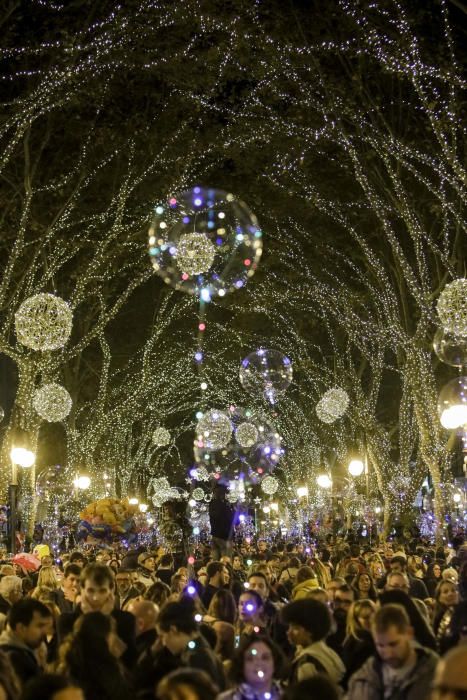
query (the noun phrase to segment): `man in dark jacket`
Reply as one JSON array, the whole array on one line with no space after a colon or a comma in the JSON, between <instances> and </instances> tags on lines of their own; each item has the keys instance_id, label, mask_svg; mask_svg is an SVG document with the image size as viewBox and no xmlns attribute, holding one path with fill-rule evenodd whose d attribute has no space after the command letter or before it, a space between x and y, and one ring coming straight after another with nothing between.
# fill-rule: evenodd
<instances>
[{"instance_id":1,"label":"man in dark jacket","mask_svg":"<svg viewBox=\"0 0 467 700\"><path fill-rule=\"evenodd\" d=\"M211 531L212 545L212 559L219 560L222 556L230 554L233 526L235 515L235 510L226 500L226 486L222 484L216 484L213 493L213 497L209 505L209 515Z\"/></svg>"},{"instance_id":2,"label":"man in dark jacket","mask_svg":"<svg viewBox=\"0 0 467 700\"><path fill-rule=\"evenodd\" d=\"M35 652L45 640L46 635L50 627L52 615L49 609L37 599L26 598L13 604L8 613L8 626L0 636L0 650L6 653L22 685L40 673L40 668L38 664Z\"/></svg>"},{"instance_id":3,"label":"man in dark jacket","mask_svg":"<svg viewBox=\"0 0 467 700\"><path fill-rule=\"evenodd\" d=\"M135 662L137 657L135 642L135 617L129 613L115 608L115 579L112 569L105 565L92 563L86 566L80 576L81 602L73 612L61 614L58 621L58 630L60 642L73 628L74 623L80 615L98 611L113 617L116 623L117 635L125 645L125 650L120 660L130 669Z\"/></svg>"},{"instance_id":4,"label":"man in dark jacket","mask_svg":"<svg viewBox=\"0 0 467 700\"><path fill-rule=\"evenodd\" d=\"M350 679L347 700L379 700L383 698L393 698L399 700L425 700L430 697L432 682L438 658L434 652L413 642L413 632L405 609L401 605L388 604L381 607L376 613L372 623L372 634L375 644L377 655L370 657L364 664Z\"/></svg>"}]
</instances>

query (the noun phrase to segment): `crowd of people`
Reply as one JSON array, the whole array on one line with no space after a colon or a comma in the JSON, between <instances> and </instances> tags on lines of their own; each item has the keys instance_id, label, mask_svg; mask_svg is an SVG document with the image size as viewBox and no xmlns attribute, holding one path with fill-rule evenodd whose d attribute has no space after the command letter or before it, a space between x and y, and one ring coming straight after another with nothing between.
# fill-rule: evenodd
<instances>
[{"instance_id":1,"label":"crowd of people","mask_svg":"<svg viewBox=\"0 0 467 700\"><path fill-rule=\"evenodd\" d=\"M421 700L427 698L467 698L467 545L434 549L413 542L405 547L388 542L374 547L343 543L245 540L223 555L202 544L186 558L161 548L126 550L108 548L67 553L58 562L45 553L38 571L31 573L5 560L0 569L0 700L117 700L158 698L162 700L264 700L335 700L344 696L350 700Z\"/></svg>"}]
</instances>

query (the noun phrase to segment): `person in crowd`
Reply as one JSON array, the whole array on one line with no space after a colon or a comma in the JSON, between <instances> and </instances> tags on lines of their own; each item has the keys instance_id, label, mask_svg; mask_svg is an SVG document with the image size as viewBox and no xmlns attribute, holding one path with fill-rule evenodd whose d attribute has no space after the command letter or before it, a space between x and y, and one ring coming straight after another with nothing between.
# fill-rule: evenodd
<instances>
[{"instance_id":1,"label":"person in crowd","mask_svg":"<svg viewBox=\"0 0 467 700\"><path fill-rule=\"evenodd\" d=\"M430 598L435 596L436 589L442 579L442 564L439 560L435 560L435 561L429 564L424 581Z\"/></svg>"},{"instance_id":2,"label":"person in crowd","mask_svg":"<svg viewBox=\"0 0 467 700\"><path fill-rule=\"evenodd\" d=\"M235 553L232 559L233 581L238 581L242 587L246 579L246 573L244 567L244 561L242 555L238 553Z\"/></svg>"},{"instance_id":3,"label":"person in crowd","mask_svg":"<svg viewBox=\"0 0 467 700\"><path fill-rule=\"evenodd\" d=\"M214 651L216 655L222 662L224 669L229 667L234 652L236 640L235 628L232 624L219 620L212 623L212 628L216 635L216 642L214 647Z\"/></svg>"},{"instance_id":4,"label":"person in crowd","mask_svg":"<svg viewBox=\"0 0 467 700\"><path fill-rule=\"evenodd\" d=\"M147 587L153 583L155 579L155 570L156 568L155 563L155 559L154 555L148 552L142 552L138 557L137 564L138 562L138 579Z\"/></svg>"},{"instance_id":5,"label":"person in crowd","mask_svg":"<svg viewBox=\"0 0 467 700\"><path fill-rule=\"evenodd\" d=\"M110 615L97 611L93 611L80 616L76 621L71 634L60 648L57 670L78 685L84 692L85 700L129 700L129 691L123 670L118 660L124 646L117 634L115 621Z\"/></svg>"},{"instance_id":6,"label":"person in crowd","mask_svg":"<svg viewBox=\"0 0 467 700\"><path fill-rule=\"evenodd\" d=\"M328 636L327 643L339 656L342 656L344 642L347 632L347 616L351 606L354 601L355 595L353 590L348 584L344 584L335 592L334 599L332 603L334 624L332 633Z\"/></svg>"},{"instance_id":7,"label":"person in crowd","mask_svg":"<svg viewBox=\"0 0 467 700\"><path fill-rule=\"evenodd\" d=\"M147 588L143 596L144 600L150 600L160 608L169 600L171 594L170 587L166 584L161 581L157 581Z\"/></svg>"},{"instance_id":8,"label":"person in crowd","mask_svg":"<svg viewBox=\"0 0 467 700\"><path fill-rule=\"evenodd\" d=\"M307 597L311 591L319 586L318 580L313 569L309 566L300 566L295 577L295 584L291 593L291 600L296 600Z\"/></svg>"},{"instance_id":9,"label":"person in crowd","mask_svg":"<svg viewBox=\"0 0 467 700\"><path fill-rule=\"evenodd\" d=\"M60 587L60 584L55 571L52 566L43 566L39 571L36 584L37 587L47 587L58 591Z\"/></svg>"},{"instance_id":10,"label":"person in crowd","mask_svg":"<svg viewBox=\"0 0 467 700\"><path fill-rule=\"evenodd\" d=\"M407 571L407 560L405 555L401 555L393 556L390 561L390 571L392 574L397 573L403 573L407 577L409 584L409 593L412 598L418 598L422 600L429 597L427 589L424 582L420 579L409 575Z\"/></svg>"},{"instance_id":11,"label":"person in crowd","mask_svg":"<svg viewBox=\"0 0 467 700\"><path fill-rule=\"evenodd\" d=\"M417 643L434 651L437 651L437 645L435 636L427 618L422 613L415 600L410 597L405 591L398 589L394 589L389 591L384 591L380 596L379 601L381 605L392 604L397 604L402 606L408 615L413 632L414 638Z\"/></svg>"},{"instance_id":12,"label":"person in crowd","mask_svg":"<svg viewBox=\"0 0 467 700\"><path fill-rule=\"evenodd\" d=\"M48 628L44 637L44 646L38 650L38 655L42 666L55 661L57 657L58 647L58 620L60 615L60 611L55 601L54 590L46 587L36 587L32 593L31 597L41 602L48 607L52 617L50 619Z\"/></svg>"},{"instance_id":13,"label":"person in crowd","mask_svg":"<svg viewBox=\"0 0 467 700\"><path fill-rule=\"evenodd\" d=\"M244 639L234 656L230 671L230 677L234 684L233 688L221 694L217 700L262 700L266 698L270 700L279 700L281 693L279 682L282 677L284 669L283 657L278 647L266 636L251 636Z\"/></svg>"},{"instance_id":14,"label":"person in crowd","mask_svg":"<svg viewBox=\"0 0 467 700\"><path fill-rule=\"evenodd\" d=\"M239 639L243 636L255 633L260 633L265 634L267 631L267 624L264 615L264 601L257 591L253 590L246 590L241 595L239 599L238 610L238 621L236 627L237 636Z\"/></svg>"},{"instance_id":15,"label":"person in crowd","mask_svg":"<svg viewBox=\"0 0 467 700\"><path fill-rule=\"evenodd\" d=\"M121 658L123 663L130 668L136 659L135 630L135 618L129 613L115 608L115 578L112 570L106 565L93 563L88 565L82 570L80 578L81 599L79 604L73 612L61 614L58 623L59 640L63 638L70 633L76 620L82 615L92 612L101 612L114 618L117 626L117 634L125 645L125 650Z\"/></svg>"},{"instance_id":16,"label":"person in crowd","mask_svg":"<svg viewBox=\"0 0 467 700\"><path fill-rule=\"evenodd\" d=\"M464 700L467 696L467 645L461 645L450 650L438 661L435 672L432 688L431 700Z\"/></svg>"},{"instance_id":17,"label":"person in crowd","mask_svg":"<svg viewBox=\"0 0 467 700\"><path fill-rule=\"evenodd\" d=\"M326 644L325 640L331 629L331 617L327 606L315 600L306 598L288 603L281 611L282 620L288 626L287 633L289 641L296 649L291 671L290 678L291 683L303 680L320 672L324 672L336 683L340 682L344 675L345 668L339 656Z\"/></svg>"},{"instance_id":18,"label":"person in crowd","mask_svg":"<svg viewBox=\"0 0 467 700\"><path fill-rule=\"evenodd\" d=\"M83 553L78 551L76 551L71 553L69 560L70 565L72 563L77 565L78 566L82 569L86 566L87 562L87 559Z\"/></svg>"},{"instance_id":19,"label":"person in crowd","mask_svg":"<svg viewBox=\"0 0 467 700\"><path fill-rule=\"evenodd\" d=\"M82 689L62 675L46 673L40 676L27 683L21 695L20 700L86 700Z\"/></svg>"},{"instance_id":20,"label":"person in crowd","mask_svg":"<svg viewBox=\"0 0 467 700\"><path fill-rule=\"evenodd\" d=\"M381 700L381 698L398 698L406 700L425 700L429 698L431 685L438 657L432 650L415 644L409 618L403 607L399 605L387 604L377 610L372 622L372 633L377 653L368 659L358 671L350 678L346 700Z\"/></svg>"},{"instance_id":21,"label":"person in crowd","mask_svg":"<svg viewBox=\"0 0 467 700\"><path fill-rule=\"evenodd\" d=\"M21 578L15 575L5 575L0 580L0 613L7 615L12 605L20 600L23 596L22 583Z\"/></svg>"},{"instance_id":22,"label":"person in crowd","mask_svg":"<svg viewBox=\"0 0 467 700\"><path fill-rule=\"evenodd\" d=\"M360 668L365 661L375 653L373 638L371 634L371 623L376 610L376 603L369 599L360 599L351 604L347 617L347 624L346 635L343 646L342 655L342 659L346 668L346 672L343 683L344 687L346 687L348 680L353 673Z\"/></svg>"},{"instance_id":23,"label":"person in crowd","mask_svg":"<svg viewBox=\"0 0 467 700\"><path fill-rule=\"evenodd\" d=\"M364 599L369 599L373 601L377 601L377 591L371 576L367 571L362 571L357 574L352 582L352 587L355 593L355 600Z\"/></svg>"},{"instance_id":24,"label":"person in crowd","mask_svg":"<svg viewBox=\"0 0 467 700\"><path fill-rule=\"evenodd\" d=\"M185 588L188 584L188 576L183 572L179 572L181 573L176 573L172 576L170 588L171 592L171 600L177 600Z\"/></svg>"},{"instance_id":25,"label":"person in crowd","mask_svg":"<svg viewBox=\"0 0 467 700\"><path fill-rule=\"evenodd\" d=\"M207 673L200 670L180 668L166 675L158 685L156 692L156 699L161 700L216 700L219 690L212 681Z\"/></svg>"},{"instance_id":26,"label":"person in crowd","mask_svg":"<svg viewBox=\"0 0 467 700\"><path fill-rule=\"evenodd\" d=\"M316 674L314 676L289 686L283 696L284 700L340 700L341 694L338 686L325 674Z\"/></svg>"},{"instance_id":27,"label":"person in crowd","mask_svg":"<svg viewBox=\"0 0 467 700\"><path fill-rule=\"evenodd\" d=\"M438 646L438 650L442 648L444 638L448 636L452 615L455 607L459 601L459 596L457 584L448 580L441 580L435 592L435 603L433 615L433 628Z\"/></svg>"},{"instance_id":28,"label":"person in crowd","mask_svg":"<svg viewBox=\"0 0 467 700\"><path fill-rule=\"evenodd\" d=\"M138 664L135 674L135 685L139 698L152 698L155 687L167 673L181 667L190 667L205 671L221 691L225 686L224 670L221 662L215 655L209 644L201 634L193 600L188 596L182 600L167 602L160 610L157 625L158 640L149 653L144 654Z\"/></svg>"},{"instance_id":29,"label":"person in crowd","mask_svg":"<svg viewBox=\"0 0 467 700\"><path fill-rule=\"evenodd\" d=\"M64 575L60 587L54 591L54 599L61 613L66 612L72 612L79 592L79 581L81 570L77 564L69 563L64 567Z\"/></svg>"},{"instance_id":30,"label":"person in crowd","mask_svg":"<svg viewBox=\"0 0 467 700\"><path fill-rule=\"evenodd\" d=\"M208 609L212 598L216 592L224 587L228 579L228 573L225 565L218 561L211 561L206 568L207 572L207 583L201 596L201 600L205 608Z\"/></svg>"},{"instance_id":31,"label":"person in crowd","mask_svg":"<svg viewBox=\"0 0 467 700\"><path fill-rule=\"evenodd\" d=\"M229 555L231 548L231 541L235 514L235 510L233 506L227 502L226 498L227 488L224 484L218 483L214 486L213 496L209 504L209 518L211 530L212 548L212 556L214 560L218 560L224 555Z\"/></svg>"},{"instance_id":32,"label":"person in crowd","mask_svg":"<svg viewBox=\"0 0 467 700\"><path fill-rule=\"evenodd\" d=\"M0 636L0 650L7 654L10 662L22 685L41 672L40 666L35 652L44 643L47 632L50 627L51 613L47 607L39 601L32 598L26 598L13 604L8 612L7 627Z\"/></svg>"},{"instance_id":33,"label":"person in crowd","mask_svg":"<svg viewBox=\"0 0 467 700\"><path fill-rule=\"evenodd\" d=\"M340 589L341 587L346 585L345 579L340 577L336 577L329 580L325 586L326 591L330 602L333 603L335 596L336 591Z\"/></svg>"},{"instance_id":34,"label":"person in crowd","mask_svg":"<svg viewBox=\"0 0 467 700\"><path fill-rule=\"evenodd\" d=\"M467 600L462 600L453 608L450 625L445 636L440 641L440 645L442 653L459 644L467 644Z\"/></svg>"},{"instance_id":35,"label":"person in crowd","mask_svg":"<svg viewBox=\"0 0 467 700\"><path fill-rule=\"evenodd\" d=\"M212 598L206 614L203 619L203 621L211 624L217 621L222 621L234 625L236 621L237 613L237 608L233 594L229 590L223 589L219 589Z\"/></svg>"},{"instance_id":36,"label":"person in crowd","mask_svg":"<svg viewBox=\"0 0 467 700\"><path fill-rule=\"evenodd\" d=\"M0 649L0 700L18 700L21 688L18 678L14 670L9 655Z\"/></svg>"},{"instance_id":37,"label":"person in crowd","mask_svg":"<svg viewBox=\"0 0 467 700\"><path fill-rule=\"evenodd\" d=\"M142 654L154 644L157 638L156 624L159 613L159 609L156 604L148 600L131 601L128 607L128 612L135 616L136 626L136 646L137 658L140 658Z\"/></svg>"},{"instance_id":38,"label":"person in crowd","mask_svg":"<svg viewBox=\"0 0 467 700\"><path fill-rule=\"evenodd\" d=\"M114 571L116 588L116 603L119 609L124 609L126 602L139 596L140 592L132 582L131 573L130 569L119 568L115 573Z\"/></svg>"},{"instance_id":39,"label":"person in crowd","mask_svg":"<svg viewBox=\"0 0 467 700\"><path fill-rule=\"evenodd\" d=\"M174 573L174 562L172 554L166 553L160 557L156 571L156 575L157 579L163 582L168 585L170 585L171 579Z\"/></svg>"}]
</instances>

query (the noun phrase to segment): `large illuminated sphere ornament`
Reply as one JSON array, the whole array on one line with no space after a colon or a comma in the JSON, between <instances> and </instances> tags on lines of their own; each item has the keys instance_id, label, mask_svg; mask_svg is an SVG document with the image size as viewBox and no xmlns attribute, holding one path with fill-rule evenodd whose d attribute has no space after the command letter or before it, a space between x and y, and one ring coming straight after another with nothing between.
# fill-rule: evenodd
<instances>
[{"instance_id":1,"label":"large illuminated sphere ornament","mask_svg":"<svg viewBox=\"0 0 467 700\"><path fill-rule=\"evenodd\" d=\"M435 353L443 363L456 367L460 367L467 366L467 336L454 335L441 327L436 332L434 337L433 346Z\"/></svg>"},{"instance_id":2,"label":"large illuminated sphere ornament","mask_svg":"<svg viewBox=\"0 0 467 700\"><path fill-rule=\"evenodd\" d=\"M271 476L265 476L261 481L261 487L262 491L268 495L272 495L276 493L279 487L279 482L275 477Z\"/></svg>"},{"instance_id":3,"label":"large illuminated sphere ornament","mask_svg":"<svg viewBox=\"0 0 467 700\"><path fill-rule=\"evenodd\" d=\"M243 202L230 193L213 188L195 187L189 190L170 196L167 202L155 206L149 233L149 254L155 271L168 284L183 291L200 296L205 302L216 296L224 296L230 291L241 289L255 272L262 253L262 234L255 216Z\"/></svg>"},{"instance_id":4,"label":"large illuminated sphere ornament","mask_svg":"<svg viewBox=\"0 0 467 700\"><path fill-rule=\"evenodd\" d=\"M66 389L60 385L55 383L51 383L42 386L35 391L32 402L35 410L43 419L49 422L58 422L63 420L69 415L72 405L72 401L71 397Z\"/></svg>"},{"instance_id":5,"label":"large illuminated sphere ornament","mask_svg":"<svg viewBox=\"0 0 467 700\"><path fill-rule=\"evenodd\" d=\"M438 299L437 306L437 311L443 328L454 335L463 336L467 336L467 279L461 277L447 285L441 293Z\"/></svg>"},{"instance_id":6,"label":"large illuminated sphere ornament","mask_svg":"<svg viewBox=\"0 0 467 700\"><path fill-rule=\"evenodd\" d=\"M247 392L256 397L262 394L272 405L276 402L278 397L288 389L293 377L293 373L291 360L280 352L275 350L261 348L249 355L242 361L239 374L241 383L243 387Z\"/></svg>"},{"instance_id":7,"label":"large illuminated sphere ornament","mask_svg":"<svg viewBox=\"0 0 467 700\"><path fill-rule=\"evenodd\" d=\"M441 391L438 398L438 411L441 424L445 429L454 430L467 427L467 376L460 376L455 378L446 384Z\"/></svg>"},{"instance_id":8,"label":"large illuminated sphere ornament","mask_svg":"<svg viewBox=\"0 0 467 700\"><path fill-rule=\"evenodd\" d=\"M258 440L259 434L256 426L252 423L244 422L239 424L236 430L235 435L237 441L240 446L246 448L251 448Z\"/></svg>"},{"instance_id":9,"label":"large illuminated sphere ornament","mask_svg":"<svg viewBox=\"0 0 467 700\"><path fill-rule=\"evenodd\" d=\"M205 493L203 489L199 487L193 490L192 494L192 498L196 501L200 501L204 500Z\"/></svg>"},{"instance_id":10,"label":"large illuminated sphere ornament","mask_svg":"<svg viewBox=\"0 0 467 700\"><path fill-rule=\"evenodd\" d=\"M209 450L217 450L223 448L229 443L232 433L232 424L228 415L216 409L212 409L204 414L199 420L196 429L197 440L200 447L205 447Z\"/></svg>"},{"instance_id":11,"label":"large illuminated sphere ornament","mask_svg":"<svg viewBox=\"0 0 467 700\"><path fill-rule=\"evenodd\" d=\"M230 480L237 479L248 482L257 483L267 474L273 471L284 453L280 436L270 421L263 416L250 410L232 406L223 415L228 414L230 428L229 439L219 448L209 447L207 441L210 436L204 436L202 431L196 431L194 443L194 457L197 464L207 469L214 477ZM248 440L243 440L241 445L238 439L238 434L243 435L240 426L248 424ZM256 430L257 439L251 445L252 427ZM222 436L226 437L227 430Z\"/></svg>"},{"instance_id":12,"label":"large illuminated sphere ornament","mask_svg":"<svg viewBox=\"0 0 467 700\"><path fill-rule=\"evenodd\" d=\"M349 403L349 396L344 390L338 387L327 390L317 404L315 409L318 417L323 423L331 424L344 415L347 410Z\"/></svg>"},{"instance_id":13,"label":"large illuminated sphere ornament","mask_svg":"<svg viewBox=\"0 0 467 700\"><path fill-rule=\"evenodd\" d=\"M30 349L41 351L55 350L63 347L69 339L72 328L72 312L69 306L63 299L48 293L40 293L28 299L22 303L15 315L15 328L18 341Z\"/></svg>"},{"instance_id":14,"label":"large illuminated sphere ornament","mask_svg":"<svg viewBox=\"0 0 467 700\"><path fill-rule=\"evenodd\" d=\"M39 498L48 499L59 499L70 496L70 482L69 475L66 470L60 465L53 465L41 471L36 477L35 486L36 494Z\"/></svg>"},{"instance_id":15,"label":"large illuminated sphere ornament","mask_svg":"<svg viewBox=\"0 0 467 700\"><path fill-rule=\"evenodd\" d=\"M153 443L159 447L163 447L169 444L171 439L170 432L166 428L162 427L157 427L153 433L152 438Z\"/></svg>"}]
</instances>

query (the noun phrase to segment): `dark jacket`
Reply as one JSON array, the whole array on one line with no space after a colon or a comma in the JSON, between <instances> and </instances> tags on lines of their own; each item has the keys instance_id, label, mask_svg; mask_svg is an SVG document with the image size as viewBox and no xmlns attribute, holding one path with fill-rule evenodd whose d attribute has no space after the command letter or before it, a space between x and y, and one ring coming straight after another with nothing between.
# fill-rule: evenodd
<instances>
[{"instance_id":1,"label":"dark jacket","mask_svg":"<svg viewBox=\"0 0 467 700\"><path fill-rule=\"evenodd\" d=\"M417 660L415 665L396 692L391 696L391 700L427 700L431 695L431 685L438 657L432 650L416 645ZM378 656L372 656L367 661L350 679L346 700L380 700L384 697L383 666L382 662Z\"/></svg>"},{"instance_id":2,"label":"dark jacket","mask_svg":"<svg viewBox=\"0 0 467 700\"><path fill-rule=\"evenodd\" d=\"M125 611L114 609L111 614L116 623L117 633L118 637L125 643L126 649L121 658L121 661L130 671L137 659L135 618L132 614ZM62 613L58 620L58 634L60 643L72 631L74 623L83 614L79 605L72 613Z\"/></svg>"},{"instance_id":3,"label":"dark jacket","mask_svg":"<svg viewBox=\"0 0 467 700\"><path fill-rule=\"evenodd\" d=\"M6 629L0 636L0 649L7 654L17 676L23 684L36 676L41 672L34 652L17 637L13 631Z\"/></svg>"},{"instance_id":4,"label":"dark jacket","mask_svg":"<svg viewBox=\"0 0 467 700\"><path fill-rule=\"evenodd\" d=\"M228 503L224 500L213 498L209 505L209 515L211 531L211 536L224 540L231 540L233 523L235 515L235 509Z\"/></svg>"},{"instance_id":5,"label":"dark jacket","mask_svg":"<svg viewBox=\"0 0 467 700\"><path fill-rule=\"evenodd\" d=\"M61 613L69 613L73 612L74 608L74 603L65 598L64 593L62 589L57 589L59 590L54 591L52 596L55 602Z\"/></svg>"},{"instance_id":6,"label":"dark jacket","mask_svg":"<svg viewBox=\"0 0 467 700\"><path fill-rule=\"evenodd\" d=\"M346 688L349 680L354 673L361 668L361 667L369 657L375 655L376 652L374 642L371 633L367 631L361 631L359 640L352 636L347 637L344 642L342 652L342 659L346 668L346 673L341 684Z\"/></svg>"}]
</instances>

